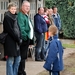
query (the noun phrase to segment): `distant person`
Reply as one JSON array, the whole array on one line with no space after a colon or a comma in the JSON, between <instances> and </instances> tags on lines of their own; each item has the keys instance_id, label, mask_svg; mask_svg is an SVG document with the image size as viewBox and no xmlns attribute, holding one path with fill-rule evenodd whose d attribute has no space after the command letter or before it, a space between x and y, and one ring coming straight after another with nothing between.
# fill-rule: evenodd
<instances>
[{"instance_id":1,"label":"distant person","mask_svg":"<svg viewBox=\"0 0 75 75\"><path fill-rule=\"evenodd\" d=\"M7 33L7 36L5 40L4 47L4 55L6 59L6 75L17 75L18 73L18 69L20 62L21 58L20 57L20 45L22 41L21 39L21 35L19 26L17 22L17 17L16 13L17 7L15 3L14 2L10 2L9 4L8 2L8 10L5 14L3 22L3 29L4 33Z\"/></svg>"},{"instance_id":2,"label":"distant person","mask_svg":"<svg viewBox=\"0 0 75 75\"><path fill-rule=\"evenodd\" d=\"M50 21L50 25L54 25L53 15L52 17L53 13L53 11L51 7L49 10L48 8L48 18Z\"/></svg>"},{"instance_id":3,"label":"distant person","mask_svg":"<svg viewBox=\"0 0 75 75\"><path fill-rule=\"evenodd\" d=\"M47 24L48 29L50 25L50 21L48 15L49 14L48 9L47 7L44 7L44 12L43 17L44 17Z\"/></svg>"},{"instance_id":4,"label":"distant person","mask_svg":"<svg viewBox=\"0 0 75 75\"><path fill-rule=\"evenodd\" d=\"M47 25L45 20L43 16L42 16L44 13L44 8L43 7L39 7L38 9L38 13L34 16L34 29L36 40L35 54L35 61L39 61L44 60L44 56L45 58L44 53L45 49L44 51L45 48L45 44L44 46L45 43L44 38L44 34L47 30Z\"/></svg>"},{"instance_id":5,"label":"distant person","mask_svg":"<svg viewBox=\"0 0 75 75\"><path fill-rule=\"evenodd\" d=\"M61 43L57 36L54 36L57 34L58 30L56 26L55 25L51 25L49 28L49 33L52 38L51 42L50 42L48 47L49 49L46 57L46 61L44 65L44 67L48 72L49 70L49 75L60 75L60 71L64 70L63 69L63 48Z\"/></svg>"},{"instance_id":6,"label":"distant person","mask_svg":"<svg viewBox=\"0 0 75 75\"><path fill-rule=\"evenodd\" d=\"M20 63L18 73L18 75L26 75L25 66L26 61L27 57L28 47L29 47L30 39L33 39L33 27L28 14L29 14L30 8L30 3L27 1L23 1L20 12L18 14L18 21L20 28L22 36L22 43L20 47L21 60Z\"/></svg>"},{"instance_id":7,"label":"distant person","mask_svg":"<svg viewBox=\"0 0 75 75\"><path fill-rule=\"evenodd\" d=\"M61 21L60 16L58 12L58 10L56 6L54 6L52 7L53 11L53 16L52 14L54 22L54 23L58 29L59 31L61 28Z\"/></svg>"},{"instance_id":8,"label":"distant person","mask_svg":"<svg viewBox=\"0 0 75 75\"><path fill-rule=\"evenodd\" d=\"M56 6L54 6L52 7L53 11L53 16L52 14L54 22L54 23L58 29L58 33L57 35L59 38L59 32L61 29L61 21L60 16L58 12L58 10ZM65 49L65 47L62 48Z\"/></svg>"},{"instance_id":9,"label":"distant person","mask_svg":"<svg viewBox=\"0 0 75 75\"><path fill-rule=\"evenodd\" d=\"M50 21L48 15L48 8L46 7L44 7L44 12L43 16L46 22L48 29L50 25ZM49 31L45 32L45 42L47 42L49 37L48 32Z\"/></svg>"}]
</instances>

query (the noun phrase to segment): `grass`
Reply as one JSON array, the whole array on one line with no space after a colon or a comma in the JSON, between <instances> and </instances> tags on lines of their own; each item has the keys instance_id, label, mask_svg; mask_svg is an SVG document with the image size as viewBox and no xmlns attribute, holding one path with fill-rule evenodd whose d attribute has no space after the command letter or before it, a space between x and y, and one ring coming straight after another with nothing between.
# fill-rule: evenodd
<instances>
[{"instance_id":1,"label":"grass","mask_svg":"<svg viewBox=\"0 0 75 75\"><path fill-rule=\"evenodd\" d=\"M62 43L63 47L68 48L75 48L75 44L63 44Z\"/></svg>"}]
</instances>

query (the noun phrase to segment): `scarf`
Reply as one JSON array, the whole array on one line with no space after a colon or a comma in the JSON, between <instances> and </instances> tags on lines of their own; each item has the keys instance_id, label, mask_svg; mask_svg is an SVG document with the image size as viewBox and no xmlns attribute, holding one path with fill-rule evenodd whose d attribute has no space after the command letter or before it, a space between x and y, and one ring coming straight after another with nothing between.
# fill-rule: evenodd
<instances>
[{"instance_id":1,"label":"scarf","mask_svg":"<svg viewBox=\"0 0 75 75\"><path fill-rule=\"evenodd\" d=\"M17 15L15 14L13 14L9 11L8 10L5 14L5 17L7 15L12 19L14 20L14 31L17 36L20 37L20 33L19 26L17 20Z\"/></svg>"}]
</instances>

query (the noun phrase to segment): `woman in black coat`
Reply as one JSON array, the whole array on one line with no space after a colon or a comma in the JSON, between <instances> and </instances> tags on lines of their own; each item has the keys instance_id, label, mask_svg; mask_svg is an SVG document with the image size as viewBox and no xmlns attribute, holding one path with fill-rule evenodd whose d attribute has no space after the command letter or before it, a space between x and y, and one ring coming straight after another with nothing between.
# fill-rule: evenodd
<instances>
[{"instance_id":1,"label":"woman in black coat","mask_svg":"<svg viewBox=\"0 0 75 75\"><path fill-rule=\"evenodd\" d=\"M19 46L21 42L21 36L19 27L17 22L17 18L15 13L16 11L16 5L12 2L8 4L8 10L5 14L4 21L3 20L3 25L4 33L7 33L8 34L5 40L4 47L4 54L7 59L6 60L6 72L7 74L5 75L17 75L19 63L20 61L20 52L19 48L20 50Z\"/></svg>"}]
</instances>

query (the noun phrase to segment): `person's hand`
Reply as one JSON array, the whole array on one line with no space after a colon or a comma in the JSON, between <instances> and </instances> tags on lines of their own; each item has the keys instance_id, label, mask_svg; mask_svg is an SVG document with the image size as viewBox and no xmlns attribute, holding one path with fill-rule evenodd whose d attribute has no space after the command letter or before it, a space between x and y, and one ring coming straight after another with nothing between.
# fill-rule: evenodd
<instances>
[{"instance_id":1,"label":"person's hand","mask_svg":"<svg viewBox=\"0 0 75 75\"><path fill-rule=\"evenodd\" d=\"M9 58L7 57L9 56L4 56L5 59Z\"/></svg>"},{"instance_id":2,"label":"person's hand","mask_svg":"<svg viewBox=\"0 0 75 75\"><path fill-rule=\"evenodd\" d=\"M21 45L22 43L22 39L20 39L18 43L18 45Z\"/></svg>"}]
</instances>

